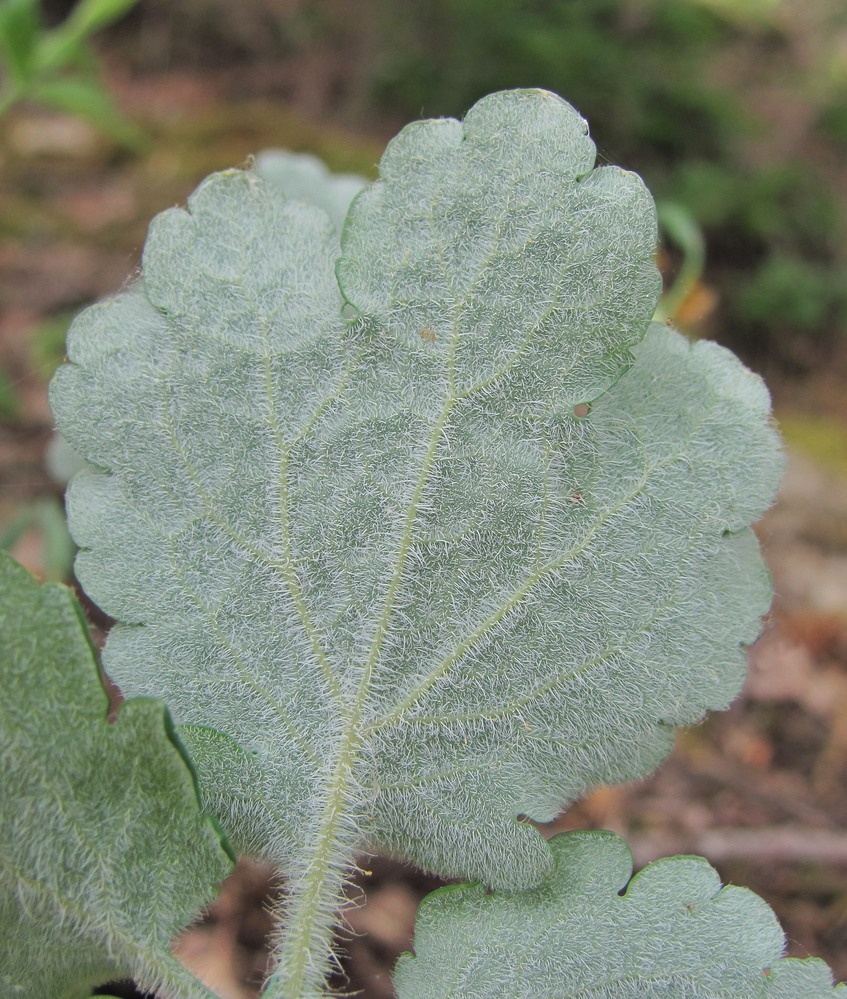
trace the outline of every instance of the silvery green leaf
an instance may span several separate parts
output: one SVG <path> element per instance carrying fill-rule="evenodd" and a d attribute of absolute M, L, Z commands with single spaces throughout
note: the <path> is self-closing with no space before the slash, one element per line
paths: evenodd
<path fill-rule="evenodd" d="M 42 587 L 7 555 L 0 552 L 0 638 L 3 696 L 0 700 L 0 787 L 0 994 L 6 999 L 78 999 L 103 982 L 132 976 L 153 989 L 167 980 L 172 997 L 204 999 L 212 994 L 188 974 L 170 953 L 169 941 L 212 900 L 231 863 L 212 824 L 200 814 L 193 776 L 161 703 L 146 700 L 125 702 L 114 725 L 107 722 L 108 701 L 78 605 L 67 588 L 53 583 Z"/>
<path fill-rule="evenodd" d="M 106 667 L 127 693 L 164 695 L 182 724 L 218 729 L 236 741 L 262 775 L 251 798 L 216 799 L 226 826 L 244 846 L 263 840 L 269 812 L 290 818 L 266 854 L 291 878 L 283 964 L 298 982 L 329 937 L 343 870 L 357 848 L 389 849 L 433 870 L 515 889 L 539 882 L 552 865 L 545 841 L 517 816 L 547 819 L 592 785 L 647 774 L 668 752 L 673 729 L 731 701 L 743 682 L 744 653 L 769 602 L 769 582 L 748 525 L 771 502 L 781 467 L 766 391 L 728 352 L 649 325 L 657 295 L 654 204 L 637 176 L 614 168 L 597 168 L 585 123 L 570 106 L 544 91 L 515 91 L 483 99 L 464 121 L 417 122 L 389 144 L 380 181 L 355 199 L 339 245 L 325 214 L 282 198 L 255 174 L 233 172 L 208 179 L 183 210 L 168 211 L 151 226 L 140 284 L 80 317 L 69 336 L 69 364 L 56 376 L 51 397 L 61 430 L 94 468 L 77 476 L 68 496 L 80 578 L 91 596 L 119 621 L 106 644 Z M 190 745 L 203 774 L 202 741 Z"/>
<path fill-rule="evenodd" d="M 556 837 L 549 842 L 557 864 L 554 876 L 540 888 L 526 893 L 488 893 L 480 886 L 466 885 L 440 889 L 424 900 L 419 911 L 415 939 L 415 957 L 403 955 L 394 974 L 399 999 L 607 999 L 830 999 L 847 994 L 847 986 L 833 987 L 830 971 L 821 961 L 782 959 L 785 939 L 768 904 L 747 889 L 721 886 L 717 874 L 702 857 L 675 857 L 656 861 L 631 879 L 632 860 L 624 841 L 607 832 L 571 832 Z"/>
<path fill-rule="evenodd" d="M 269 183 L 275 186 L 289 199 L 301 201 L 324 209 L 340 232 L 352 200 L 367 184 L 366 179 L 357 175 L 331 173 L 320 159 L 310 154 L 277 149 L 261 151 L 255 158 L 255 172 Z"/>

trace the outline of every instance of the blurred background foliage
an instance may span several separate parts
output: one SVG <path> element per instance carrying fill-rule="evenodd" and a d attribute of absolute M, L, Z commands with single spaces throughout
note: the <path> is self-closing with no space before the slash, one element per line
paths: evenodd
<path fill-rule="evenodd" d="M 40 0 L 0 0 L 0 64 L 3 72 L 0 87 L 0 116 L 22 101 L 29 101 L 82 117 L 119 142 L 132 147 L 140 147 L 143 143 L 141 133 L 122 118 L 112 102 L 108 89 L 99 81 L 97 60 L 88 42 L 93 34 L 124 16 L 138 0 L 79 0 L 62 23 L 48 27 L 42 16 Z"/>
<path fill-rule="evenodd" d="M 423 116 L 460 115 L 482 94 L 504 87 L 543 86 L 565 96 L 589 119 L 603 159 L 639 171 L 655 195 L 685 210 L 703 231 L 706 247 L 706 277 L 675 313 L 680 324 L 729 343 L 760 370 L 799 374 L 847 355 L 847 298 L 845 232 L 847 225 L 847 5 L 841 0 L 487 0 L 243 0 L 144 0 L 119 5 L 128 15 L 101 36 L 101 47 L 123 74 L 142 79 L 180 71 L 219 74 L 229 97 L 277 99 L 306 116 L 383 141 L 407 120 Z M 361 146 L 345 157 L 342 137 L 329 152 L 335 168 L 373 167 L 369 156 L 360 164 Z M 42 11 L 48 23 L 73 22 L 74 4 L 65 0 L 45 0 Z M 663 263 L 669 275 L 681 265 L 671 245 Z"/>
<path fill-rule="evenodd" d="M 706 291 L 678 317 L 731 344 L 756 366 L 800 373 L 843 353 L 847 313 L 845 243 L 847 176 L 847 4 L 839 0 L 525 0 L 258 0 L 145 0 L 117 30 L 132 69 L 144 75 L 183 65 L 241 73 L 245 92 L 259 86 L 313 115 L 382 137 L 407 120 L 422 116 L 461 115 L 481 95 L 502 87 L 544 86 L 568 98 L 589 120 L 603 159 L 640 171 L 656 197 L 685 207 L 704 231 L 707 249 Z M 68 4 L 48 3 L 55 17 L 67 12 Z"/>

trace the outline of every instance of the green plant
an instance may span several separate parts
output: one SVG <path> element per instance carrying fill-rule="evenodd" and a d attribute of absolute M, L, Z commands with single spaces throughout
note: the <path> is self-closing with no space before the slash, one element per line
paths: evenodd
<path fill-rule="evenodd" d="M 112 978 L 134 976 L 154 987 L 165 981 L 177 989 L 187 980 L 185 995 L 197 994 L 191 977 L 169 952 L 168 939 L 196 914 L 230 866 L 212 822 L 201 816 L 192 776 L 162 703 L 138 699 L 123 706 L 117 725 L 107 724 L 107 700 L 81 611 L 70 592 L 58 584 L 40 586 L 4 553 L 0 551 L 0 625 L 5 693 L 0 711 L 0 736 L 3 806 L 0 815 L 0 927 L 0 981 L 3 997 L 87 996 L 87 988 Z"/>
<path fill-rule="evenodd" d="M 682 305 L 701 279 L 705 263 L 705 244 L 702 231 L 688 210 L 673 201 L 657 202 L 657 217 L 660 228 L 664 233 L 667 240 L 676 245 L 681 253 L 681 266 L 671 286 L 663 297 L 654 314 L 654 321 L 665 321 L 674 318 Z"/>
<path fill-rule="evenodd" d="M 0 116 L 20 101 L 30 101 L 79 116 L 120 142 L 135 148 L 143 142 L 142 132 L 119 113 L 99 78 L 98 68 L 88 41 L 92 34 L 123 17 L 139 0 L 80 0 L 65 21 L 49 31 L 42 22 L 40 0 L 0 0 L 0 55 L 3 79 L 0 89 Z"/>
<path fill-rule="evenodd" d="M 129 698 L 163 697 L 196 769 L 201 799 L 238 851 L 265 857 L 287 881 L 271 945 L 276 962 L 263 994 L 277 999 L 323 995 L 348 878 L 361 851 L 386 850 L 448 876 L 476 878 L 483 885 L 440 892 L 423 906 L 414 959 L 402 960 L 396 981 L 400 997 L 796 997 L 840 995 L 822 962 L 781 959 L 783 937 L 766 905 L 744 889 L 721 888 L 704 860 L 664 860 L 631 880 L 626 848 L 607 833 L 576 833 L 546 843 L 526 819 L 546 820 L 594 785 L 650 773 L 671 748 L 674 729 L 730 702 L 744 679 L 744 652 L 769 604 L 769 581 L 749 525 L 772 499 L 782 466 L 765 387 L 725 350 L 651 323 L 660 285 L 653 259 L 657 223 L 651 197 L 634 173 L 598 168 L 585 123 L 567 103 L 544 91 L 515 91 L 486 97 L 464 119 L 411 124 L 388 146 L 378 182 L 355 197 L 340 235 L 324 211 L 284 198 L 275 184 L 241 170 L 213 176 L 180 208 L 153 222 L 138 284 L 78 318 L 50 394 L 60 429 L 91 466 L 76 476 L 67 496 L 79 577 L 91 597 L 118 620 L 104 650 L 104 666 Z M 155 861 L 145 845 L 131 877 L 104 861 L 101 876 L 123 886 L 137 878 L 171 896 L 186 878 L 185 913 L 221 871 L 220 851 L 207 827 L 208 857 L 186 858 L 167 821 Z M 57 873 L 41 849 L 20 859 L 4 890 L 27 901 L 46 883 L 42 924 L 89 933 L 89 917 L 61 901 L 84 893 L 57 833 Z M 63 605 L 66 631 L 81 627 L 54 586 L 42 597 L 8 569 L 13 691 L 44 657 L 35 638 L 52 633 L 43 618 L 32 624 L 17 592 Z M 109 960 L 186 999 L 210 994 L 170 971 L 160 923 L 143 951 L 115 932 L 98 938 Z M 39 995 L 25 957 L 6 970 L 35 930 L 4 903 L 0 980 L 10 994 Z M 45 728 L 15 693 L 3 765 L 22 769 Z M 51 995 L 81 997 L 101 973 L 55 971 Z M 96 836 L 75 800 L 67 825 L 78 855 L 96 853 Z M 102 927 L 124 926 L 129 909 L 99 894 L 94 909 Z M 182 784 L 186 822 L 200 821 L 175 761 L 167 786 Z M 64 788 L 39 776 L 26 787 L 62 801 Z M 57 711 L 47 736 L 64 747 L 67 713 Z M 105 829 L 113 789 L 95 793 Z M 4 842 L 37 817 L 34 804 Z"/>

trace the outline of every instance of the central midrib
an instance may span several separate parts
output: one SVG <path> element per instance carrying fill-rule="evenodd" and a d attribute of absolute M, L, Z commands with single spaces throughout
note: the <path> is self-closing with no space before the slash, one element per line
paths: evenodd
<path fill-rule="evenodd" d="M 289 940 L 299 941 L 292 956 L 293 974 L 285 979 L 293 989 L 292 999 L 301 995 L 309 960 L 310 947 L 321 910 L 328 899 L 323 898 L 333 857 L 337 858 L 340 841 L 339 823 L 344 816 L 355 768 L 363 742 L 370 732 L 363 732 L 362 720 L 374 673 L 389 626 L 397 593 L 404 575 L 420 501 L 429 479 L 442 433 L 457 402 L 474 394 L 474 390 L 461 393 L 457 391 L 455 365 L 461 315 L 465 302 L 455 306 L 447 362 L 448 390 L 441 411 L 431 431 L 426 453 L 407 509 L 395 564 L 386 593 L 383 609 L 377 622 L 369 653 L 363 665 L 362 675 L 342 733 L 332 779 L 328 787 L 301 898 L 299 927 L 288 927 L 286 935 Z M 537 320 L 522 338 L 521 347 L 525 347 L 538 327 Z M 287 492 L 282 491 L 283 505 L 288 503 Z M 499 371 L 490 381 L 502 376 L 506 371 Z M 353 862 L 352 849 L 348 861 Z M 443 252 L 440 260 L 444 269 Z"/>
<path fill-rule="evenodd" d="M 289 967 L 283 970 L 292 997 L 301 995 L 309 961 L 309 955 L 320 914 L 329 900 L 322 897 L 330 881 L 328 874 L 333 861 L 337 862 L 341 838 L 338 825 L 347 813 L 348 797 L 353 782 L 352 777 L 364 739 L 361 723 L 371 686 L 373 675 L 389 625 L 398 589 L 403 578 L 420 501 L 426 487 L 443 431 L 456 401 L 455 395 L 449 394 L 431 431 L 428 445 L 417 481 L 408 506 L 395 565 L 385 598 L 383 610 L 377 622 L 370 650 L 363 666 L 362 676 L 340 739 L 336 764 L 327 791 L 301 897 L 299 925 L 287 928 L 286 936 L 293 946 Z M 333 898 L 333 905 L 341 900 Z"/>

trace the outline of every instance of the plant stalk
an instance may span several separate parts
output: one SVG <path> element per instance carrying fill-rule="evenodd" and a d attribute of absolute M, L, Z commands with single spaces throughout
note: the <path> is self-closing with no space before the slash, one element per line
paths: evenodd
<path fill-rule="evenodd" d="M 326 979 L 338 962 L 334 946 L 335 931 L 344 902 L 350 875 L 353 870 L 357 836 L 354 771 L 359 749 L 359 711 L 355 710 L 342 736 L 336 765 L 318 813 L 316 830 L 308 839 L 306 857 L 299 876 L 292 879 L 275 921 L 282 929 L 278 938 L 272 945 L 272 958 L 277 966 L 262 991 L 262 999 L 321 999 L 326 996 Z"/>

